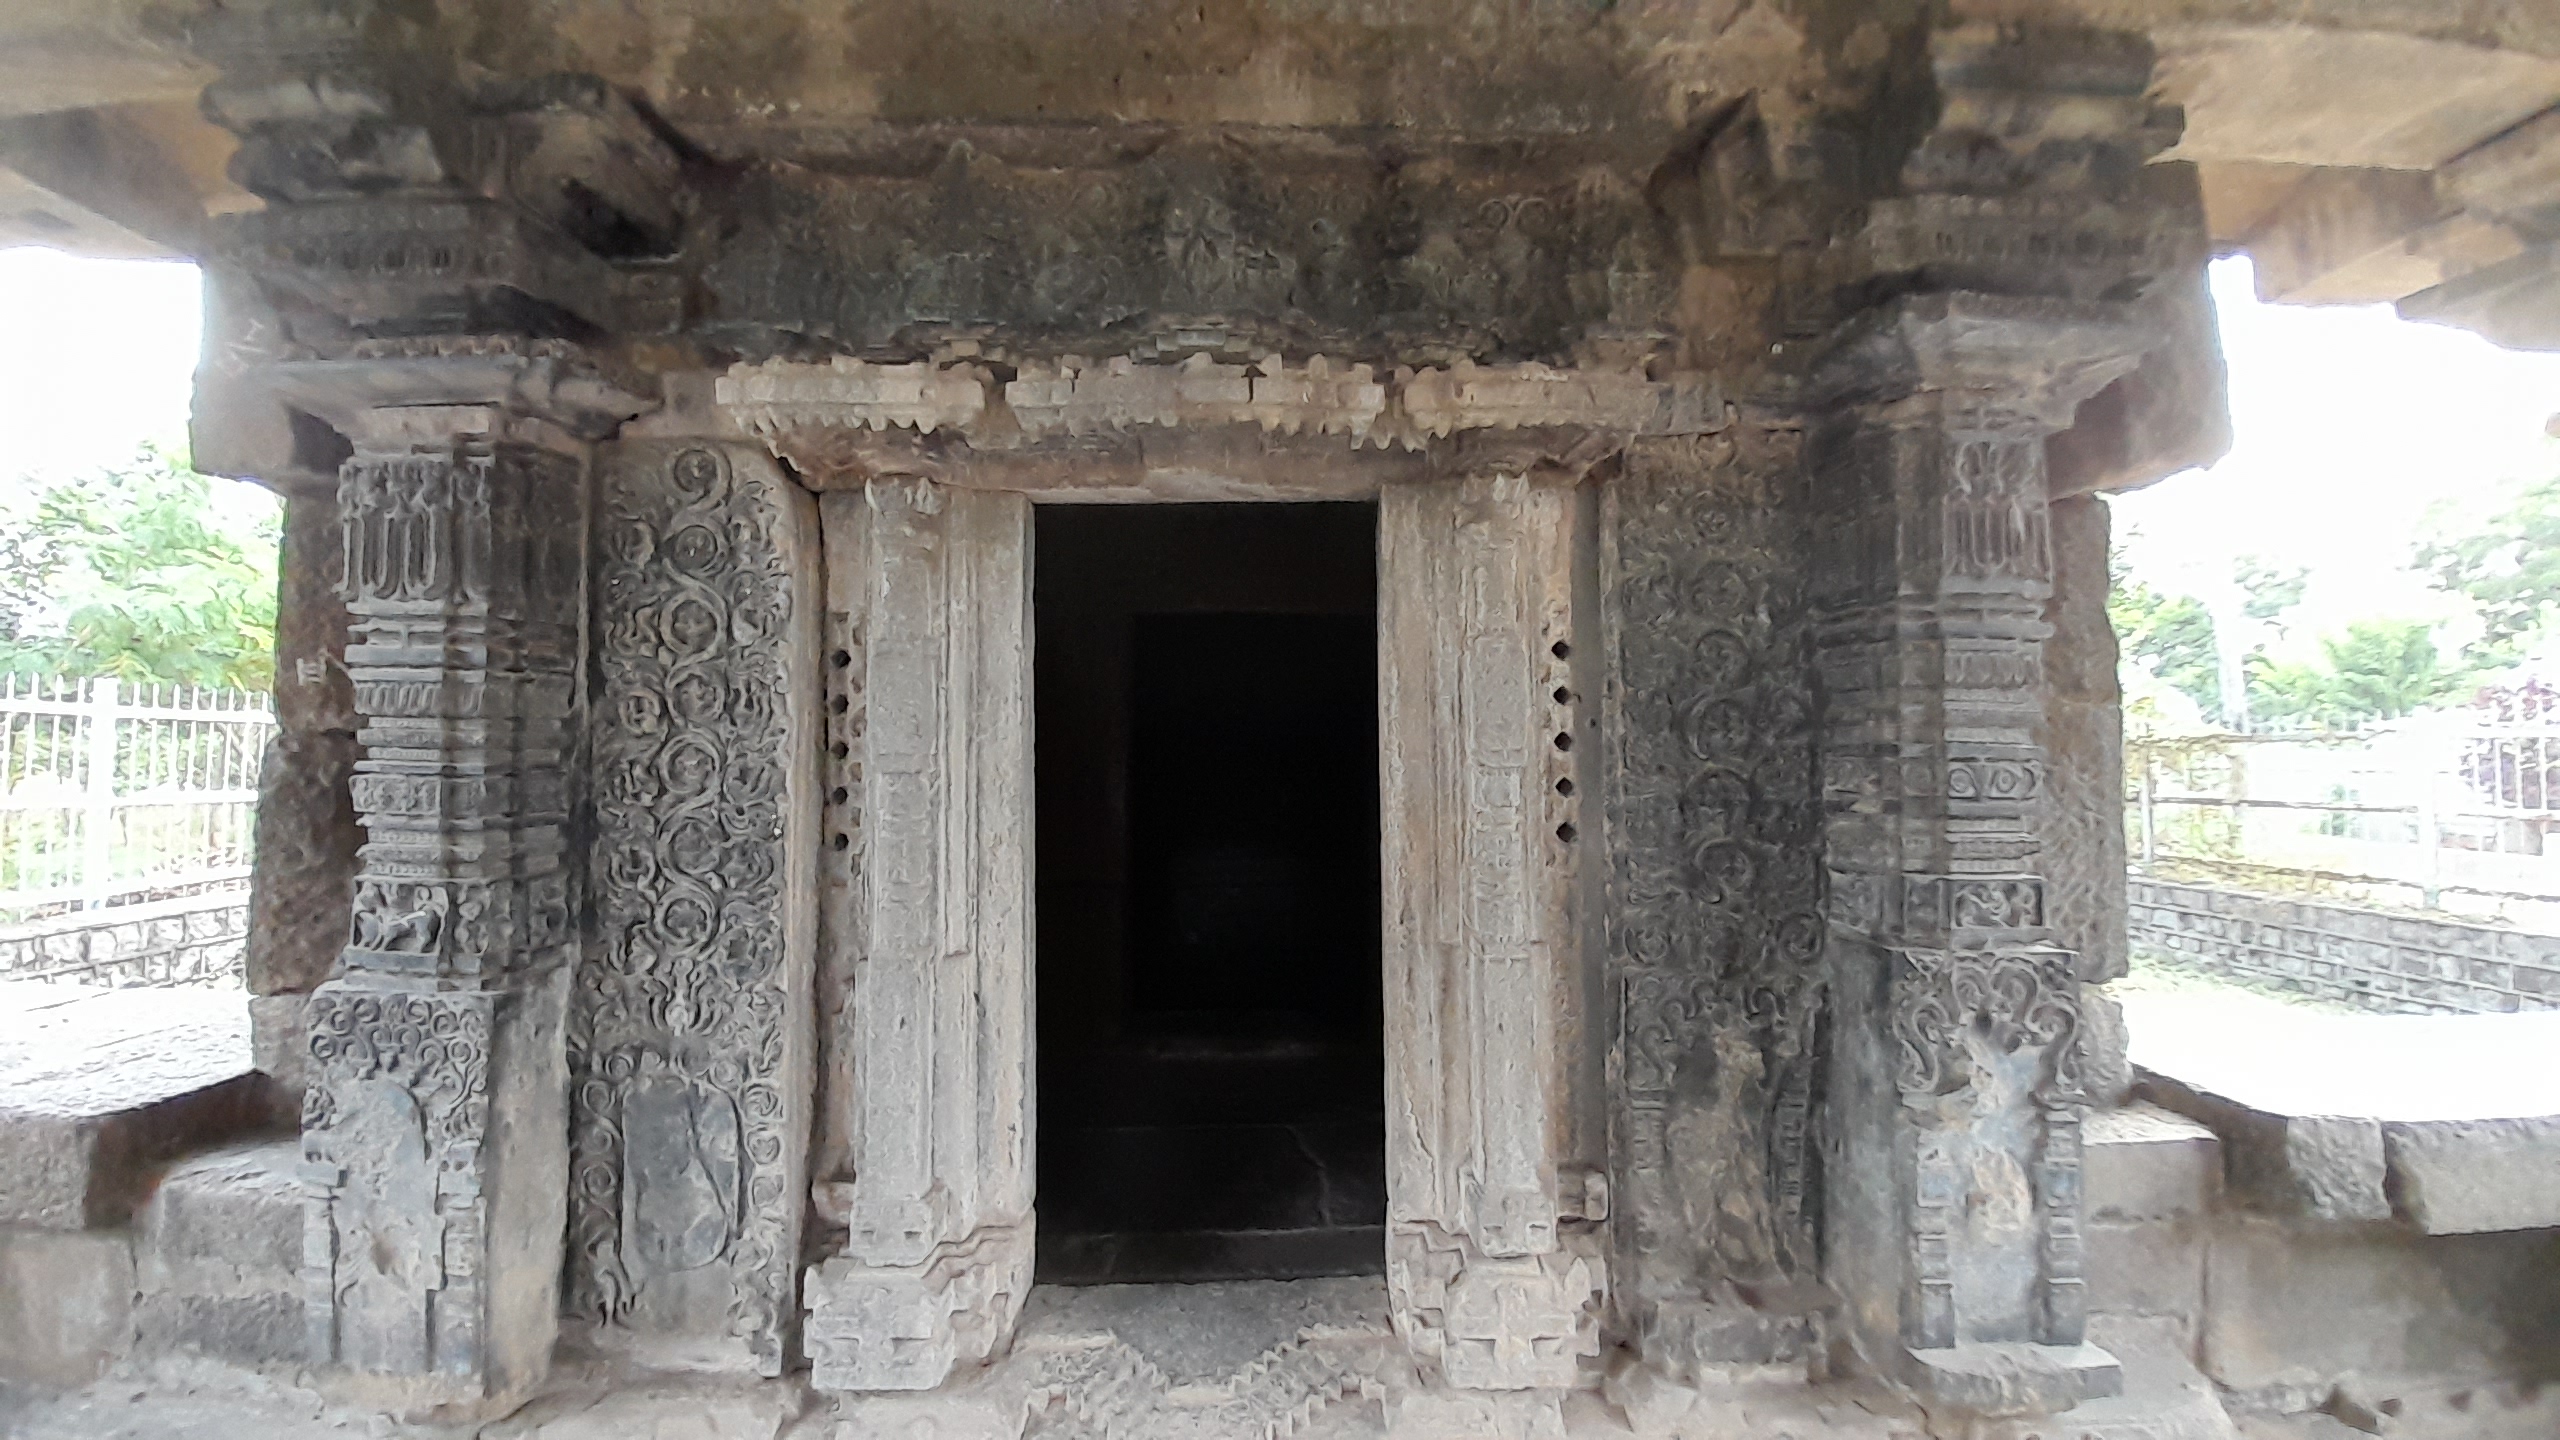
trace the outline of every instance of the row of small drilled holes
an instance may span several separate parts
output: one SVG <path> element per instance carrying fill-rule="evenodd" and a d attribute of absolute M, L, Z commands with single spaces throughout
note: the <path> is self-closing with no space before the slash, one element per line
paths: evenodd
<path fill-rule="evenodd" d="M 860 781 L 860 762 L 854 758 L 854 748 L 863 736 L 865 714 L 854 707 L 853 695 L 860 682 L 852 646 L 860 644 L 847 622 L 835 616 L 847 635 L 847 643 L 830 652 L 827 709 L 829 789 L 828 794 L 832 824 L 828 843 L 835 852 L 842 854 L 851 848 L 851 830 L 859 822 L 851 788 Z"/>
<path fill-rule="evenodd" d="M 1557 683 L 1552 692 L 1553 701 L 1564 712 L 1563 727 L 1558 729 L 1552 739 L 1553 748 L 1562 756 L 1572 751 L 1575 738 L 1571 728 L 1572 706 L 1578 698 L 1567 683 Z M 1570 659 L 1571 646 L 1560 639 L 1549 646 L 1549 652 L 1558 663 L 1550 668 L 1546 679 L 1553 681 L 1569 680 L 1569 671 L 1565 663 Z M 1576 786 L 1569 775 L 1559 775 L 1554 782 L 1555 793 L 1567 800 L 1569 810 Z M 1569 844 L 1578 837 L 1578 829 L 1568 817 L 1558 824 L 1554 833 L 1559 840 Z"/>

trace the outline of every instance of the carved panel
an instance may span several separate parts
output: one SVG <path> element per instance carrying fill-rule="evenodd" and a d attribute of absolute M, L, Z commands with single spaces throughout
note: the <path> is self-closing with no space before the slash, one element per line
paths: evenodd
<path fill-rule="evenodd" d="M 714 312 L 748 333 L 792 332 L 860 349 L 1005 328 L 1041 354 L 1089 353 L 1135 332 L 1176 351 L 1208 347 L 1252 357 L 1282 349 L 1422 361 L 1450 354 L 1562 361 L 1585 339 L 1645 350 L 1668 336 L 1680 265 L 1638 182 L 1598 167 L 1531 174 L 1343 149 L 1327 155 L 1254 154 L 1229 141 L 1214 152 L 1178 141 L 1125 164 L 1012 163 L 957 143 L 928 174 L 825 174 L 780 164 L 749 170 L 730 196 L 739 220 L 706 271 Z"/>
<path fill-rule="evenodd" d="M 811 1073 L 810 973 L 814 947 L 816 590 L 813 503 L 762 453 L 636 443 L 619 446 L 603 469 L 597 522 L 594 948 L 580 975 L 571 1025 L 574 1114 L 571 1313 L 640 1332 L 712 1329 L 764 1374 L 780 1374 L 795 1320 Z"/>
<path fill-rule="evenodd" d="M 1899 951 L 1890 1021 L 1898 1093 L 1919 1132 L 1910 1222 L 1913 1345 L 1949 1347 L 2005 1322 L 2022 1333 L 2005 1337 L 2078 1344 L 2086 1311 L 2081 1255 L 2080 1002 L 2074 957 L 2062 950 Z"/>
<path fill-rule="evenodd" d="M 304 1159 L 315 1179 L 304 1270 L 314 1357 L 363 1372 L 417 1374 L 475 1365 L 478 1359 L 481 1304 L 479 1242 L 487 1221 L 477 1156 L 489 1130 L 492 996 L 365 993 L 324 985 L 306 1009 L 311 1062 L 302 1118 Z"/>
<path fill-rule="evenodd" d="M 1704 441 L 1641 444 L 1603 496 L 1602 586 L 1606 665 L 1609 981 L 1616 1008 L 1610 1040 L 1617 1297 L 1650 1358 L 1677 1371 L 1701 1363 L 1759 1361 L 1800 1350 L 1810 1336 L 1792 1287 L 1814 1279 L 1818 1264 L 1818 1102 L 1826 1056 L 1820 858 L 1809 643 L 1795 502 L 1795 437 L 1748 422 Z"/>
<path fill-rule="evenodd" d="M 1584 1185 L 1564 1183 L 1579 1135 L 1564 1019 L 1581 988 L 1573 896 L 1579 846 L 1572 592 L 1576 509 L 1572 493 L 1501 476 L 1390 489 L 1380 503 L 1382 801 L 1385 818 L 1386 1007 L 1391 1278 L 1399 1331 L 1456 1383 L 1509 1387 L 1562 1385 L 1592 1339 L 1603 1268 L 1582 1216 Z M 1534 1271 L 1546 1288 L 1533 1306 L 1513 1280 Z"/>
<path fill-rule="evenodd" d="M 811 1270 L 809 1340 L 820 1385 L 849 1390 L 925 1388 L 1003 1339 L 1026 1291 L 1031 1239 L 1029 506 L 1021 496 L 899 481 L 824 497 L 829 719 L 822 979 L 833 1021 L 824 1039 L 830 1112 L 821 1119 L 819 1196 L 830 1220 L 846 1228 L 841 1256 Z"/>

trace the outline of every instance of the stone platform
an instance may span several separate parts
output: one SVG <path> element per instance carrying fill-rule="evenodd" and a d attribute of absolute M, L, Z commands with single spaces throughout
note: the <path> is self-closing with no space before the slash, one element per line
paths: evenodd
<path fill-rule="evenodd" d="M 2149 1076 L 2145 1088 L 2161 1103 L 2210 1126 L 2222 1139 L 2234 1196 L 2253 1207 L 2322 1221 L 2400 1221 L 2428 1234 L 2464 1234 L 2560 1226 L 2560 1026 L 2560 1011 L 2485 1015 L 2339 1015 L 2228 993 L 2151 993 L 2124 996 L 2132 1062 Z"/>

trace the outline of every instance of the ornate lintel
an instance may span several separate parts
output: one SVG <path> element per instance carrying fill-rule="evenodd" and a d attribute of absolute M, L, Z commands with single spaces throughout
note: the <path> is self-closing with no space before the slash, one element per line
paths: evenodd
<path fill-rule="evenodd" d="M 1358 447 L 1422 449 L 1429 441 L 1471 431 L 1529 429 L 1585 430 L 1629 437 L 1712 433 L 1729 423 L 1721 389 L 1699 374 L 1654 380 L 1638 369 L 1460 364 L 1386 371 L 1316 355 L 1297 365 L 1275 355 L 1253 364 L 1228 364 L 1197 353 L 1177 363 L 1150 363 L 1125 355 L 1096 362 L 1076 356 L 1025 365 L 1007 382 L 975 363 L 878 365 L 841 357 L 825 365 L 779 361 L 735 366 L 717 382 L 716 401 L 730 426 L 785 453 L 824 454 L 831 448 L 816 436 L 834 432 L 913 430 L 929 436 L 946 432 L 980 450 L 999 451 L 1141 429 L 1256 428 L 1266 434 L 1340 436 Z"/>

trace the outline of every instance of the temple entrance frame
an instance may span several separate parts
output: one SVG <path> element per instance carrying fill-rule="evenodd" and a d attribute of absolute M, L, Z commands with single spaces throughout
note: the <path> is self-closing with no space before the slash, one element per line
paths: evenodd
<path fill-rule="evenodd" d="M 1324 439 L 1234 446 L 1248 473 L 1214 481 L 1217 500 L 1376 499 L 1389 1227 L 1386 1256 L 1395 1325 L 1426 1372 L 1495 1403 L 1553 1404 L 1599 1347 L 1606 1195 L 1596 1060 L 1578 1049 L 1584 976 L 1580 806 L 1589 702 L 1588 588 L 1595 511 L 1581 482 L 1600 447 L 1547 437 L 1384 456 Z M 843 1250 L 807 1272 L 805 1333 L 818 1385 L 851 1392 L 928 1390 L 1002 1349 L 1031 1281 L 1033 1163 L 1030 506 L 1093 499 L 1094 476 L 1011 464 L 1006 475 L 888 474 L 844 463 L 856 447 L 895 448 L 898 436 L 767 431 L 762 437 L 821 491 L 828 728 L 820 970 L 852 976 L 820 1133 L 813 1179 L 823 1216 L 847 1227 Z M 1132 502 L 1205 499 L 1197 479 L 1107 497 Z"/>

